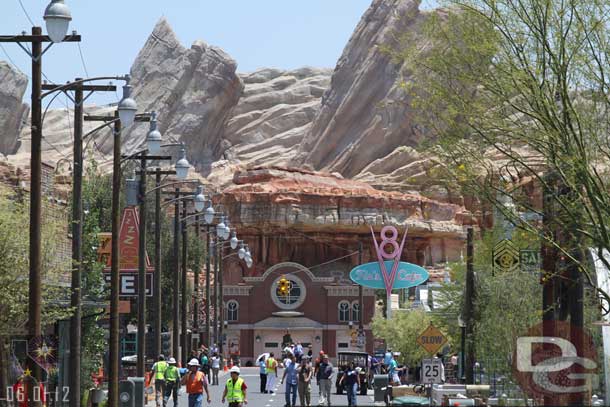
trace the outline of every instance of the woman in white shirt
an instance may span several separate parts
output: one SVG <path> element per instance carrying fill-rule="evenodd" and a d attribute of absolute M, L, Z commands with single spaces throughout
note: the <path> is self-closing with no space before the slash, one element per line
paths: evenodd
<path fill-rule="evenodd" d="M 214 353 L 211 359 L 212 375 L 212 385 L 218 385 L 219 383 L 218 375 L 220 367 L 220 358 L 218 354 Z"/>

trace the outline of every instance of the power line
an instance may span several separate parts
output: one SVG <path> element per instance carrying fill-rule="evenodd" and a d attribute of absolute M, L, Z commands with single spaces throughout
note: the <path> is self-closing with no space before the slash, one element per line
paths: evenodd
<path fill-rule="evenodd" d="M 10 64 L 12 64 L 14 68 L 19 69 L 8 53 L 4 47 L 2 43 L 0 43 L 0 47 L 7 58 Z"/>
<path fill-rule="evenodd" d="M 36 26 L 36 25 L 31 18 L 29 14 L 23 4 L 21 0 L 18 0 L 19 3 L 25 15 L 31 24 L 32 26 Z"/>
<path fill-rule="evenodd" d="M 85 72 L 86 77 L 89 77 L 88 69 L 87 68 L 83 54 L 80 42 L 77 42 L 78 49 L 81 61 L 82 64 Z"/>

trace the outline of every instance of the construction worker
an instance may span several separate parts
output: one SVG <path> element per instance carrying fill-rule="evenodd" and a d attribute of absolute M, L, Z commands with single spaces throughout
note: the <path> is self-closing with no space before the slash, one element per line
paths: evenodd
<path fill-rule="evenodd" d="M 163 353 L 158 358 L 158 362 L 154 363 L 151 370 L 151 375 L 155 381 L 155 398 L 156 406 L 159 407 L 162 405 L 161 404 L 165 407 L 166 405 L 164 397 L 165 393 L 166 384 L 165 377 L 165 372 L 168 367 L 168 363 L 166 362 Z"/>
<path fill-rule="evenodd" d="M 174 407 L 178 407 L 178 398 L 180 386 L 180 370 L 176 365 L 176 361 L 173 357 L 169 359 L 167 368 L 165 371 L 165 389 L 164 406 L 166 406 L 170 396 L 174 395 L 173 396 Z"/>
<path fill-rule="evenodd" d="M 278 376 L 277 371 L 277 366 L 278 366 L 277 362 L 274 358 L 274 354 L 275 353 L 271 352 L 265 363 L 266 363 L 267 381 L 266 386 L 266 390 L 268 393 L 275 394 L 275 382 Z"/>
<path fill-rule="evenodd" d="M 187 364 L 189 372 L 184 375 L 181 380 L 181 384 L 186 384 L 186 391 L 188 394 L 188 407 L 202 407 L 203 397 L 204 390 L 206 392 L 208 405 L 212 401 L 208 389 L 208 382 L 204 372 L 199 371 L 200 363 L 195 357 Z"/>
<path fill-rule="evenodd" d="M 231 376 L 228 380 L 222 396 L 222 403 L 224 403 L 226 399 L 229 403 L 229 407 L 242 407 L 242 403 L 244 404 L 248 404 L 247 399 L 247 386 L 244 380 L 240 376 L 240 368 L 234 365 L 229 371 Z"/>

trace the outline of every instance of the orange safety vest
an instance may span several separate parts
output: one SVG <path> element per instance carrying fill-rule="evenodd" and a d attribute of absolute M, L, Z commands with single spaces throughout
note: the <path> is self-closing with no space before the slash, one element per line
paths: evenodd
<path fill-rule="evenodd" d="M 188 394 L 203 394 L 203 381 L 205 376 L 203 372 L 197 371 L 193 380 L 193 374 L 189 371 L 186 383 L 186 390 Z"/>

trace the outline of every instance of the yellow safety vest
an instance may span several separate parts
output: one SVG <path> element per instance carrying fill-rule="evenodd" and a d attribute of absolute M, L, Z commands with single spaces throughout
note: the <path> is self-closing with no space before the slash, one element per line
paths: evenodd
<path fill-rule="evenodd" d="M 158 380 L 165 380 L 165 371 L 166 371 L 168 367 L 168 363 L 164 361 L 160 361 L 156 363 L 156 372 L 155 379 Z"/>
<path fill-rule="evenodd" d="M 180 375 L 179 376 L 179 371 L 177 367 L 175 366 L 168 366 L 166 370 L 165 371 L 165 379 L 169 382 L 174 382 L 178 380 Z"/>
<path fill-rule="evenodd" d="M 274 365 L 276 361 L 275 360 L 275 359 L 270 357 L 270 358 L 267 359 L 266 364 L 266 372 L 267 374 L 271 373 L 275 373 Z"/>
<path fill-rule="evenodd" d="M 240 376 L 234 384 L 232 378 L 228 380 L 226 385 L 227 389 L 227 401 L 230 403 L 242 403 L 244 400 L 244 395 L 242 390 L 242 386 L 244 381 Z"/>

